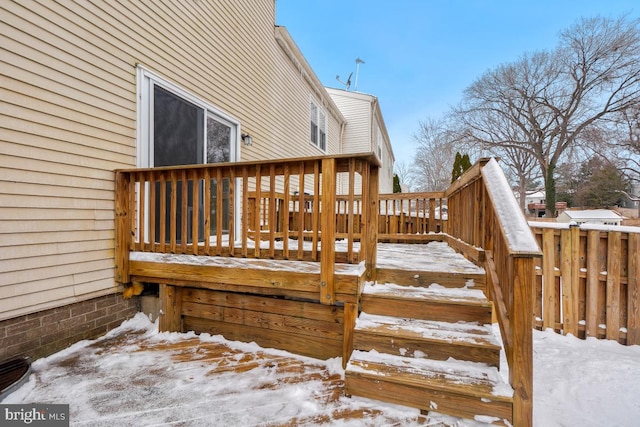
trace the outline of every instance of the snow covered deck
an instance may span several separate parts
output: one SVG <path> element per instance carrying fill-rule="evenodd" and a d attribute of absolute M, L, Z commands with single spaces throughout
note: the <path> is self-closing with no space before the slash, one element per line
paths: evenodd
<path fill-rule="evenodd" d="M 277 350 L 260 348 L 255 344 L 228 341 L 219 336 L 169 333 L 158 333 L 157 324 L 153 324 L 141 313 L 101 339 L 77 343 L 67 350 L 34 362 L 32 379 L 3 403 L 24 401 L 70 403 L 70 419 L 73 426 L 116 427 L 137 425 L 228 426 L 356 425 L 361 426 L 395 425 L 412 426 L 424 425 L 427 418 L 413 409 L 361 398 L 347 398 L 343 392 L 344 374 L 339 359 L 320 361 Z"/>

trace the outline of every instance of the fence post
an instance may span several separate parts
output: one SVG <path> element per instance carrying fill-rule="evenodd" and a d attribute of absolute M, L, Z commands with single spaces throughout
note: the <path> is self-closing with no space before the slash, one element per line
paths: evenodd
<path fill-rule="evenodd" d="M 639 278 L 640 274 L 640 233 L 629 233 L 628 238 L 628 264 L 627 271 L 628 289 L 627 314 L 628 318 L 627 325 L 627 345 L 633 345 L 640 344 L 640 282 Z"/>
<path fill-rule="evenodd" d="M 132 240 L 131 219 L 130 193 L 131 189 L 131 175 L 127 173 L 116 171 L 115 182 L 115 282 L 122 284 L 127 284 L 130 282 L 129 267 L 129 253 Z"/>
<path fill-rule="evenodd" d="M 337 171 L 335 158 L 324 158 L 322 161 L 322 188 L 321 211 L 321 279 L 320 300 L 322 304 L 334 304 L 335 300 L 334 280 L 335 268 L 335 239 L 336 217 L 336 175 Z"/>
<path fill-rule="evenodd" d="M 569 230 L 562 230 L 561 235 L 561 278 L 562 282 L 563 334 L 571 334 L 578 338 L 579 304 L 579 244 L 580 228 L 576 225 L 571 225 Z"/>
<path fill-rule="evenodd" d="M 532 337 L 533 315 L 532 299 L 535 280 L 534 260 L 530 257 L 513 257 L 513 307 L 511 311 L 511 326 L 513 335 L 513 365 L 510 369 L 510 382 L 514 390 L 513 425 L 521 427 L 532 427 L 533 399 L 533 341 Z"/>

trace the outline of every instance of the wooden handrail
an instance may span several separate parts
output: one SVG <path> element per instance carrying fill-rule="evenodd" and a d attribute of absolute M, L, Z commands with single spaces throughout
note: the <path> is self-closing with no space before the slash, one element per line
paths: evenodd
<path fill-rule="evenodd" d="M 535 278 L 534 260 L 542 255 L 500 167 L 495 159 L 481 159 L 443 193 L 447 199 L 448 209 L 447 234 L 453 238 L 464 242 L 467 246 L 484 249 L 484 266 L 487 273 L 489 297 L 494 303 L 509 367 L 510 383 L 514 390 L 513 423 L 518 426 L 532 426 L 533 358 L 532 354 L 533 294 Z"/>

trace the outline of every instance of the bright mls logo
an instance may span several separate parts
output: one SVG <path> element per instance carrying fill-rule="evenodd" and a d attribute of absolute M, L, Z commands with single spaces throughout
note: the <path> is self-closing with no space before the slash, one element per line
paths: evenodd
<path fill-rule="evenodd" d="M 0 425 L 9 427 L 16 426 L 69 427 L 69 405 L 63 404 L 30 404 L 24 405 L 2 404 L 0 407 Z"/>

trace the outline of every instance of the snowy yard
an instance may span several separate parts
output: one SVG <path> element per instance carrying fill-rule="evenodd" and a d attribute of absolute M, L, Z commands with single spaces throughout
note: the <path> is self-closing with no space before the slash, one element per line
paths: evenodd
<path fill-rule="evenodd" d="M 340 426 L 381 425 L 480 426 L 477 422 L 456 419 L 432 414 L 427 421 L 415 410 L 360 398 L 336 397 L 335 387 L 343 373 L 339 358 L 324 362 L 293 355 L 279 350 L 261 349 L 254 344 L 231 342 L 204 334 L 198 339 L 193 334 L 157 333 L 157 326 L 141 313 L 99 340 L 78 343 L 61 352 L 34 362 L 31 380 L 2 403 L 70 403 L 72 425 L 139 426 L 164 425 L 209 426 L 296 425 L 336 425 Z M 610 341 L 590 339 L 585 341 L 548 332 L 534 331 L 534 424 L 541 427 L 564 426 L 636 426 L 640 416 L 640 346 L 626 347 Z M 213 363 L 192 342 L 208 345 L 224 344 L 235 351 L 226 358 L 226 373 L 209 373 Z M 276 367 L 284 361 L 297 360 L 304 371 L 299 376 L 310 375 L 311 381 L 296 381 L 283 377 Z M 263 351 L 268 362 L 255 362 L 253 355 Z M 179 356 L 172 348 L 188 343 Z M 339 416 L 335 414 L 361 414 L 357 417 Z M 182 363 L 176 363 L 176 357 L 183 357 Z M 331 381 L 323 383 L 321 377 Z"/>

